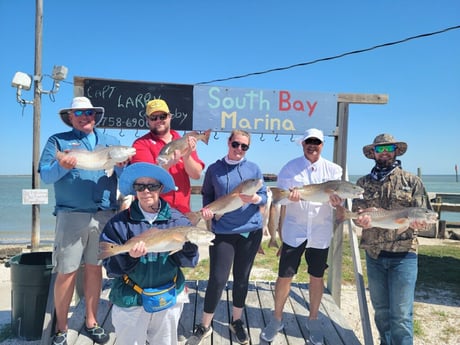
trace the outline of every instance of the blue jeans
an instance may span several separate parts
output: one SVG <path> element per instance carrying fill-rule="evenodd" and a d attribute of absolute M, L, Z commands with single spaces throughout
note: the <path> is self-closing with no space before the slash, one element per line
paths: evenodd
<path fill-rule="evenodd" d="M 408 253 L 407 257 L 381 257 L 374 259 L 366 254 L 366 260 L 369 290 L 372 303 L 375 313 L 375 322 L 380 335 L 380 345 L 413 345 L 413 306 L 416 280 L 417 278 L 418 262 L 416 254 L 412 253 Z"/>

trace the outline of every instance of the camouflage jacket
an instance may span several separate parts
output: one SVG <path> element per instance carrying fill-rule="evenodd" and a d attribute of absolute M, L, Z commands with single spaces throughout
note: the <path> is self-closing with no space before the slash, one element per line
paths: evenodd
<path fill-rule="evenodd" d="M 427 194 L 420 178 L 397 167 L 382 181 L 376 181 L 369 175 L 364 176 L 359 179 L 356 184 L 364 189 L 363 199 L 354 199 L 352 209 L 355 211 L 372 207 L 387 209 L 388 210 L 406 207 L 427 207 Z M 377 228 L 363 229 L 360 244 L 360 248 L 365 249 L 368 254 L 373 258 L 377 258 L 381 251 L 392 252 L 417 252 L 418 243 L 417 238 L 417 230 L 410 228 L 398 235 L 397 230 Z"/>

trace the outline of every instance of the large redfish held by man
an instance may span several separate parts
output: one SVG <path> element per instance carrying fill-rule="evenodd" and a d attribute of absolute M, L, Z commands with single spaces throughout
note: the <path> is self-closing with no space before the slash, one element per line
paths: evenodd
<path fill-rule="evenodd" d="M 196 131 L 189 132 L 182 137 L 178 139 L 172 141 L 165 145 L 161 150 L 157 158 L 157 161 L 160 166 L 167 166 L 174 158 L 175 152 L 178 151 L 180 152 L 180 158 L 190 152 L 190 148 L 188 142 L 188 137 L 194 137 L 198 140 L 202 141 L 207 145 L 210 137 L 211 129 L 209 129 L 202 133 L 199 133 Z"/>
<path fill-rule="evenodd" d="M 328 203 L 330 195 L 338 195 L 341 199 L 352 198 L 362 198 L 364 189 L 354 184 L 347 181 L 337 180 L 332 180 L 321 183 L 305 185 L 300 187 L 291 188 L 299 191 L 301 200 L 313 202 Z M 288 197 L 291 191 L 292 190 L 286 190 L 276 187 L 270 187 L 272 192 L 272 200 L 273 204 L 279 204 L 277 203 L 285 204 L 289 203 Z"/>

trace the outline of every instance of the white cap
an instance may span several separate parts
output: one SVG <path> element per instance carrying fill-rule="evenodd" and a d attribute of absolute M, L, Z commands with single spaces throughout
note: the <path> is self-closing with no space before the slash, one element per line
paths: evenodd
<path fill-rule="evenodd" d="M 322 141 L 320 142 L 324 142 L 324 135 L 322 131 L 318 129 L 314 128 L 313 128 L 306 130 L 301 140 L 298 141 L 300 142 L 304 141 L 310 138 L 316 138 L 320 140 Z"/>

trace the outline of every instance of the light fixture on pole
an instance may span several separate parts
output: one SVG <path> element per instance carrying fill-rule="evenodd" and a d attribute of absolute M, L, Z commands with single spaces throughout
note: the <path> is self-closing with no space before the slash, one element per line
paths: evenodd
<path fill-rule="evenodd" d="M 56 94 L 59 90 L 60 86 L 60 82 L 67 77 L 68 69 L 67 67 L 59 65 L 54 65 L 51 77 L 53 80 L 53 84 L 51 90 L 44 90 L 41 88 L 41 84 L 43 76 L 32 76 L 26 73 L 20 71 L 16 72 L 13 78 L 11 86 L 17 89 L 16 96 L 17 102 L 23 105 L 30 104 L 34 104 L 33 100 L 29 101 L 22 98 L 22 91 L 29 91 L 32 84 L 32 80 L 38 84 L 38 89 L 37 91 L 41 94 Z"/>
<path fill-rule="evenodd" d="M 40 27 L 36 35 L 35 75 L 33 77 L 23 72 L 16 72 L 12 81 L 12 87 L 16 88 L 16 99 L 23 107 L 28 104 L 32 104 L 34 109 L 33 124 L 33 134 L 32 186 L 32 190 L 29 191 L 32 195 L 41 193 L 40 186 L 40 180 L 38 170 L 38 166 L 40 154 L 39 148 L 40 144 L 40 129 L 41 107 L 41 94 L 48 94 L 50 97 L 58 92 L 60 87 L 60 82 L 66 78 L 68 70 L 66 66 L 54 66 L 51 77 L 53 81 L 52 87 L 49 91 L 42 88 L 41 55 L 41 26 L 42 11 L 41 0 L 37 0 L 39 5 L 37 7 L 37 22 L 41 24 L 36 26 Z M 32 205 L 32 224 L 31 247 L 31 251 L 38 251 L 40 242 L 40 203 L 44 203 L 36 200 Z M 34 82 L 34 99 L 29 101 L 22 98 L 22 90 L 27 91 L 31 89 L 32 81 Z"/>

